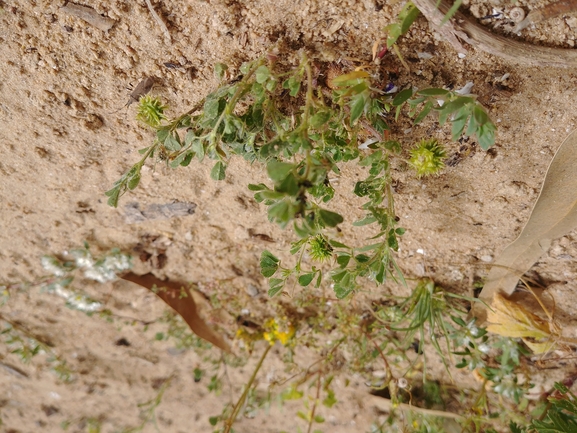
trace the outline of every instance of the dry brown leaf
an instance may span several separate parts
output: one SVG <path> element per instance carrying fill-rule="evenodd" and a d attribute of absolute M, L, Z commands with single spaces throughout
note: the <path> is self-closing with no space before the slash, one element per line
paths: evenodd
<path fill-rule="evenodd" d="M 185 321 L 196 335 L 225 351 L 231 353 L 231 348 L 227 341 L 206 324 L 197 311 L 197 307 L 191 292 L 187 284 L 183 284 L 178 282 L 164 281 L 151 274 L 139 275 L 132 273 L 127 273 L 120 278 L 135 283 L 152 291 L 179 314 Z"/>
<path fill-rule="evenodd" d="M 528 221 L 518 238 L 505 249 L 497 259 L 490 271 L 483 289 L 479 297 L 482 301 L 489 303 L 497 293 L 503 293 L 509 295 L 513 292 L 521 276 L 530 269 L 533 265 L 550 246 L 552 241 L 564 235 L 577 227 L 577 156 L 577 131 L 573 131 L 565 140 L 556 153 L 548 169 L 542 189 Z M 473 307 L 473 314 L 483 323 L 486 313 L 485 309 L 482 303 L 476 303 Z"/>
<path fill-rule="evenodd" d="M 542 354 L 550 351 L 555 347 L 558 336 L 553 334 L 550 323 L 537 316 L 520 305 L 507 299 L 500 295 L 496 294 L 487 315 L 488 322 L 487 331 L 508 337 L 517 338 L 522 338 L 526 345 L 536 354 Z"/>

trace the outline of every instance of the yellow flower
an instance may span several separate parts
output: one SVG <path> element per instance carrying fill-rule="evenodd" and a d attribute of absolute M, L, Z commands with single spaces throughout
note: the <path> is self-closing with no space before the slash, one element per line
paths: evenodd
<path fill-rule="evenodd" d="M 286 346 L 290 341 L 295 334 L 295 329 L 293 325 L 286 321 L 286 317 L 279 323 L 276 319 L 272 318 L 265 322 L 264 326 L 267 331 L 263 333 L 264 339 L 268 341 L 272 345 L 278 340 L 282 344 Z"/>

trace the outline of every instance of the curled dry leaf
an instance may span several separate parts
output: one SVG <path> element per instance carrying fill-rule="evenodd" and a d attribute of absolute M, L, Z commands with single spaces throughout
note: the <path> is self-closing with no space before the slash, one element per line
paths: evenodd
<path fill-rule="evenodd" d="M 539 196 L 528 221 L 518 238 L 506 248 L 497 259 L 489 273 L 479 298 L 487 304 L 491 303 L 495 295 L 499 293 L 510 295 L 514 290 L 521 276 L 530 269 L 533 265 L 549 248 L 553 240 L 560 237 L 577 228 L 577 169 L 577 131 L 573 131 L 565 140 L 555 155 L 549 167 Z M 473 315 L 483 322 L 486 316 L 486 311 L 483 303 L 474 303 L 473 308 Z"/>
<path fill-rule="evenodd" d="M 518 338 L 522 338 L 525 344 L 536 354 L 544 354 L 554 349 L 559 336 L 557 327 L 551 322 L 547 322 L 518 304 L 509 300 L 498 294 L 493 299 L 491 306 L 492 309 L 488 311 L 487 316 L 488 323 L 487 331 L 507 337 Z"/>
<path fill-rule="evenodd" d="M 169 281 L 164 281 L 151 274 L 139 275 L 132 273 L 127 273 L 120 278 L 135 283 L 152 291 L 179 314 L 185 321 L 196 335 L 225 351 L 231 353 L 231 348 L 227 341 L 220 335 L 207 325 L 197 312 L 197 307 L 188 285 L 177 282 Z"/>

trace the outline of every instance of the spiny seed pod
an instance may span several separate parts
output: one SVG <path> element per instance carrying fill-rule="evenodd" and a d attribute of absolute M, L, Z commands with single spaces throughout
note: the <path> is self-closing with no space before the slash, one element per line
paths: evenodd
<path fill-rule="evenodd" d="M 163 105 L 161 101 L 158 97 L 154 97 L 150 95 L 146 95 L 141 97 L 139 101 L 137 113 L 137 120 L 138 120 L 154 128 L 158 127 L 162 121 L 167 118 L 163 115 L 164 111 L 167 107 Z"/>
<path fill-rule="evenodd" d="M 312 259 L 320 261 L 323 261 L 332 257 L 333 249 L 325 237 L 321 235 L 317 235 L 309 240 L 309 253 Z"/>
<path fill-rule="evenodd" d="M 445 148 L 435 139 L 430 139 L 428 140 L 423 140 L 418 144 L 416 148 L 410 151 L 411 156 L 408 162 L 416 171 L 418 177 L 420 177 L 437 174 L 443 169 L 445 164 L 443 160 L 446 156 Z"/>

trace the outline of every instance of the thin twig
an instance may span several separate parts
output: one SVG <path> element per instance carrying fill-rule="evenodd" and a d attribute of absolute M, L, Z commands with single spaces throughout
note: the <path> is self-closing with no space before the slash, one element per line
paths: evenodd
<path fill-rule="evenodd" d="M 245 401 L 257 375 L 266 357 L 273 345 L 268 345 L 266 349 L 260 359 L 251 377 L 246 385 L 243 393 L 237 402 L 230 416 L 225 422 L 225 428 L 224 433 L 229 433 Z"/>
<path fill-rule="evenodd" d="M 314 422 L 314 419 L 317 406 L 320 396 L 321 382 L 323 370 L 321 368 L 318 373 L 317 387 L 315 400 L 310 414 L 309 424 L 308 426 L 307 433 L 311 433 L 312 426 Z"/>
<path fill-rule="evenodd" d="M 155 20 L 161 28 L 169 42 L 173 41 L 172 40 L 170 33 L 166 25 L 159 16 L 154 9 L 150 1 L 151 0 L 145 0 L 145 1 L 150 12 Z"/>

